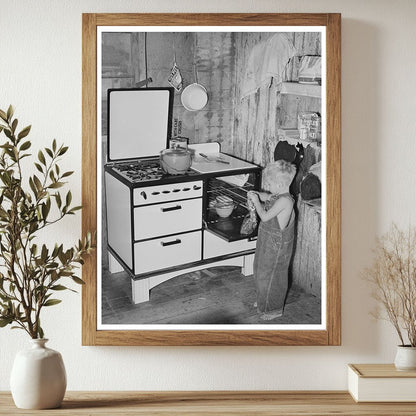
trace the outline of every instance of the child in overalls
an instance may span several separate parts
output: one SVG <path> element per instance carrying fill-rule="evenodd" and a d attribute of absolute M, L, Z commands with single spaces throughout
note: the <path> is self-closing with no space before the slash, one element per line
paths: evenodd
<path fill-rule="evenodd" d="M 254 264 L 254 275 L 257 292 L 257 309 L 263 320 L 271 320 L 282 316 L 288 287 L 288 270 L 293 250 L 295 223 L 294 200 L 289 191 L 289 187 L 296 173 L 296 166 L 284 160 L 279 160 L 267 165 L 263 172 L 263 189 L 267 192 L 256 192 L 252 191 L 248 193 L 248 198 L 254 206 L 261 220 L 259 225 Z"/>

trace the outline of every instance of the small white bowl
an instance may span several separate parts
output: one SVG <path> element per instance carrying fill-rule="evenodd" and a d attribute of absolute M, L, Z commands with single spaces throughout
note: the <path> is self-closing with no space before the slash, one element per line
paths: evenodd
<path fill-rule="evenodd" d="M 234 209 L 234 204 L 232 203 L 230 204 L 223 205 L 221 204 L 217 204 L 215 207 L 216 213 L 222 218 L 226 218 L 229 216 L 230 216 Z"/>

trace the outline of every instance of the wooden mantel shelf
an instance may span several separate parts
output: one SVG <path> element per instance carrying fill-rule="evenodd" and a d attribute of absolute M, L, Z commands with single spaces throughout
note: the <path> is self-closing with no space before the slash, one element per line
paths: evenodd
<path fill-rule="evenodd" d="M 10 393 L 0 391 L 0 415 L 45 415 L 49 416 L 70 415 L 110 415 L 114 416 L 141 415 L 167 415 L 172 416 L 195 415 L 242 415 L 259 416 L 263 415 L 274 416 L 313 415 L 317 416 L 332 415 L 352 415 L 385 416 L 416 415 L 416 403 L 355 403 L 347 392 L 328 391 L 264 392 L 255 391 L 225 392 L 179 392 L 67 392 L 62 407 L 57 409 L 43 411 L 25 410 L 15 408 Z"/>

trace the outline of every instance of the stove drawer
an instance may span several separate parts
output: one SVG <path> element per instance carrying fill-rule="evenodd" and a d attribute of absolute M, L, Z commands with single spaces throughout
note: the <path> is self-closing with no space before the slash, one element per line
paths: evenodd
<path fill-rule="evenodd" d="M 254 250 L 256 247 L 256 240 L 245 239 L 229 242 L 219 237 L 208 231 L 204 231 L 204 248 L 203 259 L 207 259 L 219 256 L 236 253 L 248 250 Z"/>
<path fill-rule="evenodd" d="M 201 260 L 201 231 L 191 232 L 192 233 L 178 234 L 173 236 L 135 243 L 134 246 L 134 255 L 135 265 L 134 274 L 140 274 L 150 272 L 157 270 L 197 261 Z"/>
<path fill-rule="evenodd" d="M 136 241 L 166 235 L 199 229 L 202 227 L 202 198 L 199 198 L 190 200 L 180 201 L 137 207 L 134 210 L 134 238 Z"/>
<path fill-rule="evenodd" d="M 136 206 L 154 203 L 163 203 L 168 201 L 193 198 L 198 197 L 202 197 L 202 181 L 193 181 L 191 182 L 184 182 L 173 184 L 168 184 L 151 186 L 139 188 L 135 188 L 133 191 L 133 204 Z"/>

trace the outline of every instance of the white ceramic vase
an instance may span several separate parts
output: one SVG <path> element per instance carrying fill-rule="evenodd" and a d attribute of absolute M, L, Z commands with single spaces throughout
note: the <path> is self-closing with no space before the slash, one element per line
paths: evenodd
<path fill-rule="evenodd" d="M 64 364 L 60 353 L 45 346 L 47 339 L 31 339 L 31 348 L 17 353 L 15 359 L 12 369 L 10 383 L 11 391 L 16 407 L 24 409 L 47 409 L 59 407 L 61 405 L 66 389 L 66 374 Z"/>
<path fill-rule="evenodd" d="M 400 371 L 416 371 L 416 347 L 406 346 L 398 346 L 396 356 L 394 362 L 396 369 Z"/>

